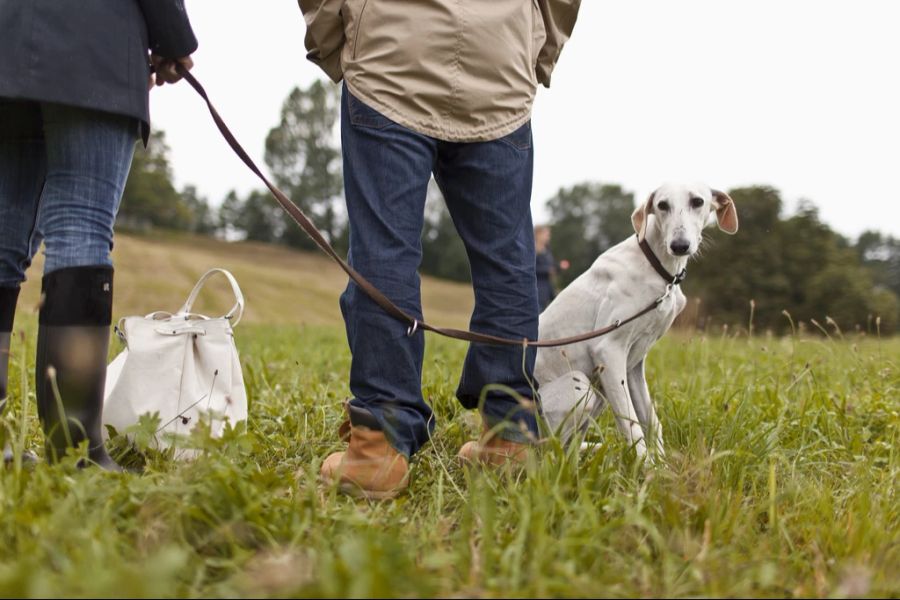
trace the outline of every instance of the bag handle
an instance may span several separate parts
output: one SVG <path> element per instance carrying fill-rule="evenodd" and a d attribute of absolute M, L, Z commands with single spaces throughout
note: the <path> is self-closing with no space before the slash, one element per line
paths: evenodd
<path fill-rule="evenodd" d="M 245 303 L 242 292 L 234 276 L 227 270 L 220 268 L 213 268 L 206 272 L 198 281 L 184 304 L 177 312 L 178 315 L 183 315 L 191 313 L 192 307 L 203 287 L 210 278 L 217 274 L 221 274 L 226 277 L 230 284 L 236 300 L 235 304 L 227 314 L 221 317 L 230 321 L 232 327 L 237 326 L 243 314 Z"/>

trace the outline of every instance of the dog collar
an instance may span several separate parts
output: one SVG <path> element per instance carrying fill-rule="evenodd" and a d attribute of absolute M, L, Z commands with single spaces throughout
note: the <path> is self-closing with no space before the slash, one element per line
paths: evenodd
<path fill-rule="evenodd" d="M 683 282 L 686 277 L 686 268 L 682 269 L 678 274 L 674 275 L 670 274 L 654 253 L 645 239 L 639 239 L 639 245 L 648 261 L 657 273 L 668 283 L 674 285 L 678 285 Z"/>

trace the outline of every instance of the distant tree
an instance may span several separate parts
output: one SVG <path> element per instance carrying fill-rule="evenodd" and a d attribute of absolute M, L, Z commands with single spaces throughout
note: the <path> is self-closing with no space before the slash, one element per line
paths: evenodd
<path fill-rule="evenodd" d="M 855 248 L 858 256 L 864 265 L 871 270 L 877 283 L 891 290 L 900 297 L 900 239 L 872 231 L 866 231 L 858 238 Z"/>
<path fill-rule="evenodd" d="M 588 182 L 561 189 L 547 203 L 552 223 L 551 250 L 557 260 L 569 260 L 571 267 L 566 271 L 561 271 L 558 276 L 558 285 L 565 286 L 583 272 L 606 250 L 634 233 L 631 225 L 630 216 L 635 206 L 634 193 L 625 191 L 620 185 L 608 185 Z"/>
<path fill-rule="evenodd" d="M 246 198 L 240 198 L 236 192 L 232 190 L 226 196 L 219 211 L 219 228 L 225 232 L 227 237 L 237 236 L 242 239 L 272 243 L 279 241 L 286 225 L 283 221 L 281 210 L 270 197 L 268 192 L 258 191 L 251 191 Z"/>
<path fill-rule="evenodd" d="M 872 302 L 877 308 L 876 314 L 881 315 L 884 322 L 882 331 L 896 331 L 900 322 L 900 267 L 900 239 L 872 231 L 867 231 L 860 236 L 855 246 L 855 250 L 859 259 L 872 276 L 876 284 L 876 288 L 873 294 Z M 886 316 L 891 314 L 895 315 L 893 319 Z"/>
<path fill-rule="evenodd" d="M 828 317 L 845 330 L 852 330 L 857 327 L 865 330 L 870 316 L 878 312 L 878 308 L 873 301 L 873 283 L 871 277 L 845 254 L 830 261 L 811 276 L 806 282 L 807 294 L 807 302 L 798 310 L 796 315 L 807 321 L 814 319 L 823 324 Z M 895 314 L 885 315 L 887 326 L 893 327 Z"/>
<path fill-rule="evenodd" d="M 425 220 L 422 237 L 423 255 L 421 267 L 422 272 L 442 278 L 465 282 L 471 281 L 471 274 L 468 259 L 463 242 L 457 232 L 442 195 L 433 179 L 429 185 L 425 211 Z"/>
<path fill-rule="evenodd" d="M 186 225 L 187 229 L 192 232 L 204 235 L 214 235 L 217 225 L 217 216 L 214 211 L 210 206 L 206 198 L 200 196 L 195 186 L 191 185 L 187 185 L 182 190 L 180 194 L 182 203 L 188 209 L 189 217 L 189 221 Z"/>
<path fill-rule="evenodd" d="M 221 233 L 229 240 L 233 233 L 242 237 L 246 234 L 240 227 L 241 214 L 243 206 L 243 202 L 235 190 L 231 190 L 227 194 L 219 208 L 217 218 L 217 229 Z"/>
<path fill-rule="evenodd" d="M 201 198 L 195 186 L 187 186 L 180 192 L 176 191 L 169 159 L 169 151 L 163 131 L 154 131 L 151 135 L 146 148 L 137 146 L 117 219 L 117 226 L 127 229 L 140 229 L 159 228 L 194 232 L 210 236 L 215 232 L 217 219 L 206 198 Z"/>
<path fill-rule="evenodd" d="M 341 209 L 338 205 L 342 192 L 342 182 L 340 152 L 334 133 L 339 111 L 339 90 L 318 80 L 306 89 L 296 88 L 289 94 L 282 107 L 280 123 L 270 131 L 266 139 L 265 160 L 278 186 L 315 221 L 319 228 L 332 243 L 346 238 Z M 277 217 L 285 225 L 279 229 L 279 241 L 299 248 L 314 248 L 314 243 L 284 213 Z"/>
<path fill-rule="evenodd" d="M 730 194 L 736 205 L 740 222 L 740 230 L 737 235 L 728 236 L 711 227 L 704 232 L 704 244 L 699 259 L 688 264 L 688 278 L 683 287 L 688 296 L 698 296 L 702 299 L 703 315 L 721 323 L 744 325 L 748 322 L 750 301 L 755 300 L 757 323 L 773 323 L 783 318 L 781 311 L 796 304 L 791 298 L 791 277 L 780 269 L 782 251 L 779 233 L 779 219 L 782 207 L 781 197 L 775 189 L 761 186 L 731 190 Z"/>
<path fill-rule="evenodd" d="M 824 326 L 829 317 L 844 330 L 867 327 L 873 316 L 881 314 L 885 333 L 897 324 L 896 296 L 891 291 L 878 292 L 871 273 L 861 267 L 857 250 L 820 220 L 816 207 L 811 202 L 801 202 L 796 214 L 786 219 L 780 217 L 782 202 L 777 190 L 763 186 L 737 189 L 730 192 L 739 212 L 741 228 L 737 236 L 727 236 L 709 230 L 703 255 L 689 266 L 689 277 L 684 286 L 686 294 L 701 297 L 702 315 L 716 323 L 747 327 L 750 314 L 750 300 L 754 302 L 754 323 L 757 330 L 785 331 L 790 325 L 782 311 L 787 311 L 795 322 L 815 320 Z"/>
<path fill-rule="evenodd" d="M 865 327 L 869 331 L 875 331 L 877 326 L 877 333 L 888 334 L 900 332 L 900 296 L 886 288 L 878 287 L 871 292 L 868 304 L 870 317 L 867 321 Z M 880 323 L 874 320 L 880 318 Z"/>
<path fill-rule="evenodd" d="M 154 227 L 177 229 L 187 229 L 187 224 L 192 221 L 193 216 L 174 186 L 168 155 L 169 151 L 163 131 L 154 131 L 151 135 L 146 149 L 140 146 L 136 149 L 129 177 L 124 190 L 123 197 L 117 219 L 118 226 L 134 229 L 143 229 Z"/>

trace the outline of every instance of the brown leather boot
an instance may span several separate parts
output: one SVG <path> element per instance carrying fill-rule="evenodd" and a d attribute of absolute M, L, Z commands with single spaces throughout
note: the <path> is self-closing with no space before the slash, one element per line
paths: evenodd
<path fill-rule="evenodd" d="M 517 467 L 523 465 L 530 445 L 502 439 L 497 432 L 491 430 L 488 426 L 484 424 L 483 433 L 479 440 L 469 441 L 462 446 L 457 457 L 463 462 L 467 464 L 495 467 L 513 466 Z"/>
<path fill-rule="evenodd" d="M 327 457 L 322 466 L 320 474 L 323 481 L 332 485 L 337 482 L 341 491 L 351 496 L 377 500 L 392 499 L 408 488 L 408 460 L 390 445 L 383 432 L 358 425 L 352 425 L 348 422 L 341 426 L 341 434 L 349 432 L 349 448 L 344 452 L 334 453 Z"/>

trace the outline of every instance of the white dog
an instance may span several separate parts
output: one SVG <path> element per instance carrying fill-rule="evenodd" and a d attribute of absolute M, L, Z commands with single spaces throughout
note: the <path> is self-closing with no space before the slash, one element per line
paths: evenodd
<path fill-rule="evenodd" d="M 542 348 L 538 349 L 535 376 L 539 384 L 545 417 L 549 425 L 566 440 L 599 414 L 606 400 L 614 412 L 618 428 L 641 457 L 647 455 L 649 443 L 662 456 L 664 452 L 662 430 L 645 380 L 644 361 L 650 348 L 669 328 L 687 303 L 679 285 L 689 258 L 700 248 L 703 228 L 712 222 L 714 212 L 719 228 L 729 234 L 737 233 L 738 220 L 734 203 L 728 195 L 703 185 L 669 185 L 658 188 L 631 216 L 636 235 L 603 253 L 590 268 L 561 292 L 540 316 L 540 339 L 563 338 L 624 321 L 657 300 L 658 304 L 653 310 L 604 336 L 562 348 Z M 603 394 L 599 398 L 593 393 L 592 386 Z"/>

